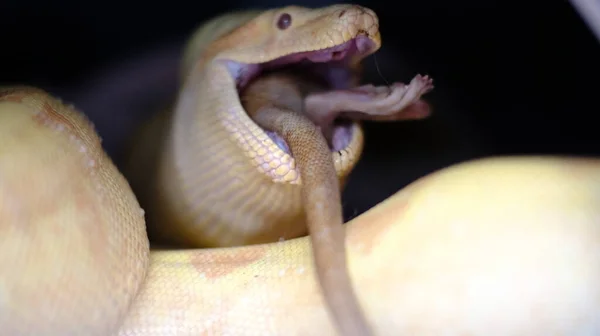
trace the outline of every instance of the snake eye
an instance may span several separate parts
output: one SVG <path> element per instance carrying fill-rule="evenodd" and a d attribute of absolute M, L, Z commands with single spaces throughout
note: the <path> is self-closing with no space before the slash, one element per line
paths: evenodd
<path fill-rule="evenodd" d="M 292 20 L 291 15 L 287 13 L 282 13 L 284 14 L 281 14 L 277 22 L 277 26 L 280 30 L 284 30 L 288 28 L 291 24 Z"/>

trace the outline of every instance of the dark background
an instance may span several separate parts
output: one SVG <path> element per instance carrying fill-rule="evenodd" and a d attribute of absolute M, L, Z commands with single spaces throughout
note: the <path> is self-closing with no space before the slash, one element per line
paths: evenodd
<path fill-rule="evenodd" d="M 380 17 L 383 46 L 377 56 L 377 62 L 385 80 L 408 82 L 417 72 L 434 77 L 436 89 L 426 97 L 434 106 L 434 116 L 426 121 L 365 125 L 367 139 L 364 156 L 352 176 L 344 195 L 347 215 L 352 216 L 362 212 L 419 177 L 457 162 L 488 156 L 533 154 L 600 155 L 600 144 L 596 130 L 600 45 L 567 1 L 529 2 L 454 0 L 428 0 L 396 2 L 367 0 L 358 3 L 374 9 Z M 128 132 L 143 118 L 173 97 L 176 87 L 178 64 L 182 44 L 196 26 L 208 17 L 236 8 L 280 6 L 290 4 L 313 6 L 328 5 L 330 1 L 189 1 L 88 1 L 84 2 L 31 0 L 26 2 L 5 0 L 0 3 L 0 84 L 26 84 L 40 87 L 74 104 L 89 115 L 103 139 L 104 148 L 119 162 L 118 153 Z M 374 70 L 373 57 L 366 60 L 369 81 L 381 84 L 386 83 Z"/>

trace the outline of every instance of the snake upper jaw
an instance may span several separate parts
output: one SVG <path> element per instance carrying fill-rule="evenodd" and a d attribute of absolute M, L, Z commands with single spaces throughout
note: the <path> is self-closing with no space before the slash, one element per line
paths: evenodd
<path fill-rule="evenodd" d="M 351 86 L 353 77 L 356 70 L 356 63 L 372 53 L 377 49 L 377 43 L 365 33 L 360 33 L 353 38 L 347 41 L 331 47 L 322 49 L 295 52 L 263 63 L 243 63 L 230 60 L 224 60 L 227 68 L 230 74 L 235 81 L 238 92 L 248 85 L 250 81 L 260 75 L 261 72 L 279 69 L 286 66 L 295 65 L 308 66 L 305 68 L 317 74 L 325 80 L 330 88 L 335 89 L 343 89 Z"/>

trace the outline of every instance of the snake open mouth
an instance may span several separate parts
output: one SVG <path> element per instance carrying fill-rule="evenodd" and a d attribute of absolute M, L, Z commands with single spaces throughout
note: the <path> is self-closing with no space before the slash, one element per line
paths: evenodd
<path fill-rule="evenodd" d="M 228 69 L 236 82 L 238 94 L 254 79 L 262 74 L 283 69 L 292 69 L 297 70 L 305 76 L 310 76 L 310 81 L 317 82 L 326 90 L 342 90 L 349 89 L 354 85 L 353 81 L 356 75 L 351 65 L 351 61 L 357 58 L 361 59 L 371 53 L 375 47 L 375 43 L 366 34 L 360 34 L 354 38 L 341 44 L 328 48 L 310 51 L 303 51 L 294 53 L 259 64 L 245 64 L 231 61 L 227 62 Z M 352 140 L 355 122 L 338 114 L 327 114 L 318 124 L 328 141 L 332 151 L 340 151 L 346 148 Z M 289 149 L 284 139 L 276 133 L 265 130 L 271 139 L 283 150 L 289 154 Z"/>

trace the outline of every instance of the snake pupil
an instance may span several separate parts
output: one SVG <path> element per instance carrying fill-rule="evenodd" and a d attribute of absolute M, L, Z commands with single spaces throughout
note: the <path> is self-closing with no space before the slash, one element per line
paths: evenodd
<path fill-rule="evenodd" d="M 280 30 L 284 30 L 288 28 L 291 24 L 292 19 L 289 13 L 283 13 L 279 18 L 277 22 L 277 25 Z"/>

